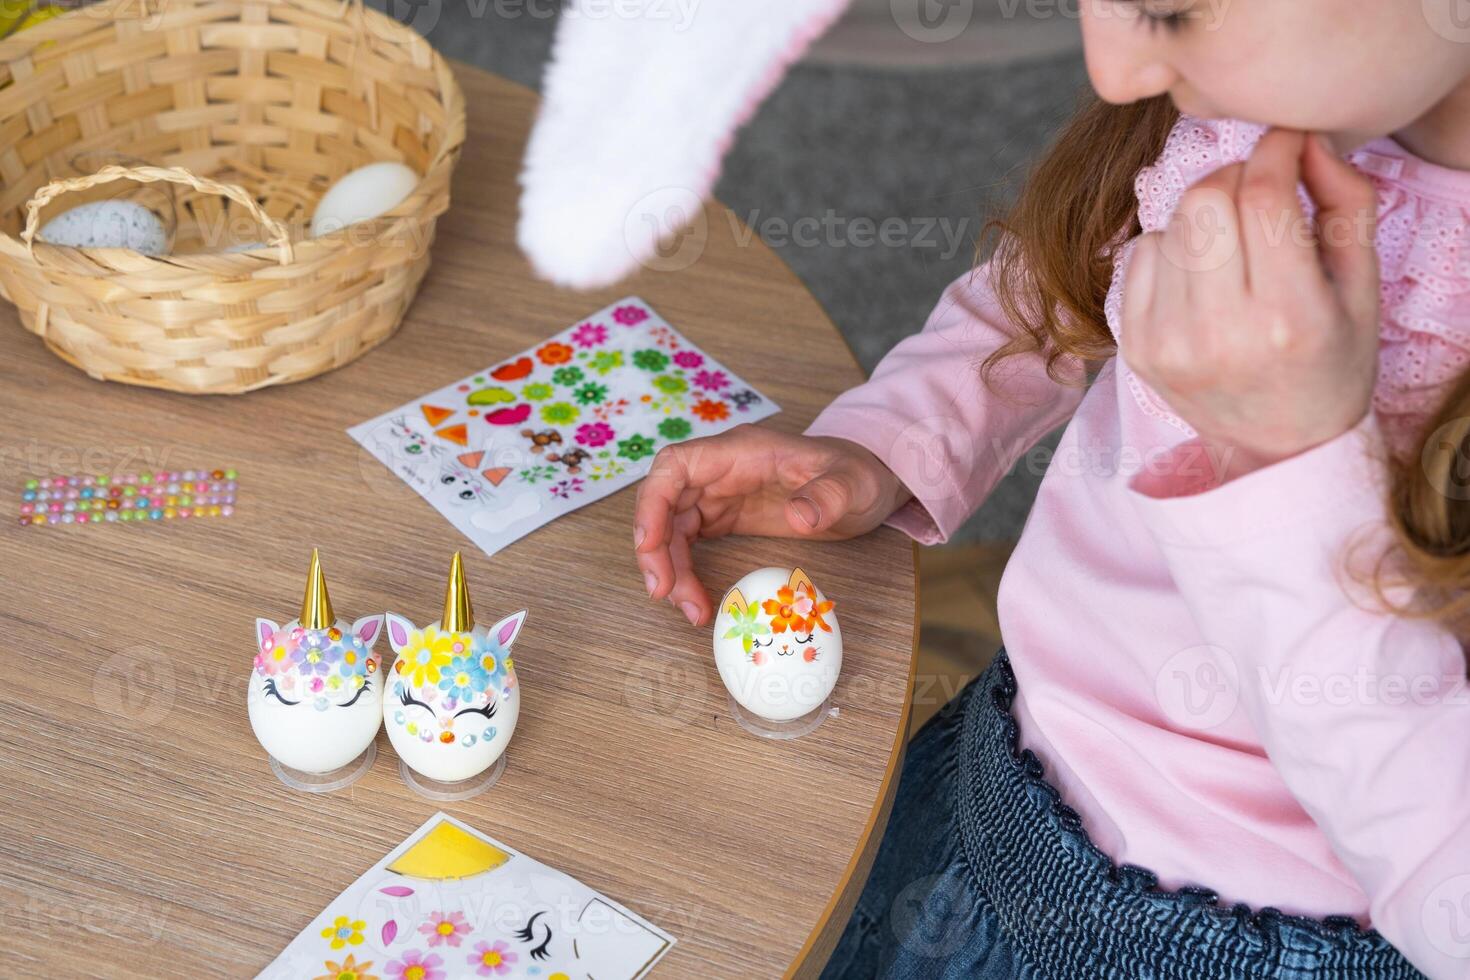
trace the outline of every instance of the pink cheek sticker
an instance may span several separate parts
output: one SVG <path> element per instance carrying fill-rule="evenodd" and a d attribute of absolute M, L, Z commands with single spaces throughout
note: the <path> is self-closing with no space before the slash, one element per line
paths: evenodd
<path fill-rule="evenodd" d="M 752 655 L 752 662 L 758 666 L 764 664 L 766 660 L 766 654 L 760 650 L 755 650 Z"/>
<path fill-rule="evenodd" d="M 809 663 L 815 661 L 818 655 L 818 650 L 814 647 L 807 647 L 803 653 L 804 660 Z"/>

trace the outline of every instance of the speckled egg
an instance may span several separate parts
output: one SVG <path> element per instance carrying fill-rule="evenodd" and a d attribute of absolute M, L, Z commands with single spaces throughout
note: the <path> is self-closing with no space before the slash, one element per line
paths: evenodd
<path fill-rule="evenodd" d="M 81 204 L 52 218 L 40 229 L 39 238 L 49 244 L 72 247 L 128 248 L 149 256 L 161 256 L 169 252 L 168 234 L 163 223 L 153 211 L 135 202 L 124 200 L 103 200 Z"/>

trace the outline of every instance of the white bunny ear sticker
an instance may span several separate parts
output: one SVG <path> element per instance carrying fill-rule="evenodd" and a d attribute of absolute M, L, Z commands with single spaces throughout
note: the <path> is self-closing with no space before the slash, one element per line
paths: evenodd
<path fill-rule="evenodd" d="M 352 634 L 362 641 L 367 650 L 371 650 L 382 632 L 384 617 L 376 614 L 362 617 L 351 625 Z"/>
<path fill-rule="evenodd" d="M 391 648 L 397 653 L 401 653 L 408 644 L 409 636 L 417 630 L 413 623 L 404 617 L 390 612 L 384 615 L 386 630 Z"/>
<path fill-rule="evenodd" d="M 280 631 L 280 626 L 273 621 L 263 618 L 256 618 L 257 645 L 264 649 L 273 640 L 276 633 Z"/>
<path fill-rule="evenodd" d="M 488 631 L 490 638 L 508 650 L 518 636 L 525 619 L 527 612 L 523 610 L 506 617 L 495 624 Z"/>
<path fill-rule="evenodd" d="M 734 0 L 718 3 L 669 4 L 666 0 L 620 0 L 618 17 L 596 16 L 584 8 L 604 0 L 575 0 L 558 24 L 551 62 L 543 81 L 543 103 L 524 160 L 518 241 L 539 275 L 559 285 L 588 289 L 612 284 L 642 266 L 672 271 L 695 262 L 703 245 L 662 251 L 685 224 L 703 220 L 702 201 L 708 197 L 733 136 L 809 45 L 839 17 L 850 0 Z M 659 70 L 629 70 L 629 65 L 660 66 Z"/>

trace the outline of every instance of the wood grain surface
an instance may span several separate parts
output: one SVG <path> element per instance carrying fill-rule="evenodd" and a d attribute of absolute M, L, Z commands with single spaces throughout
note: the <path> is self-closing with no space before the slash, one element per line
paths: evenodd
<path fill-rule="evenodd" d="M 598 294 L 569 294 L 536 281 L 513 243 L 517 172 L 536 97 L 476 69 L 457 67 L 469 103 L 469 139 L 424 288 L 398 336 L 355 364 L 312 381 L 234 397 L 193 397 L 96 382 L 50 355 L 6 307 L 0 315 L 0 488 L 5 492 L 0 613 L 5 677 L 0 696 L 0 959 L 9 976 L 248 976 L 266 965 L 336 894 L 439 807 L 405 788 L 385 736 L 373 771 L 347 791 L 322 797 L 291 792 L 276 780 L 246 721 L 245 698 L 255 615 L 289 620 L 298 609 L 311 546 L 320 546 L 336 612 L 350 618 L 391 608 L 420 621 L 437 618 L 450 553 L 462 547 L 478 616 L 530 609 L 515 656 L 525 703 L 502 781 L 487 795 L 443 809 L 625 903 L 676 935 L 679 944 L 654 974 L 671 977 L 767 977 L 820 970 L 881 835 L 906 726 L 916 623 L 913 547 L 888 528 L 857 541 L 812 545 L 753 538 L 704 543 L 697 556 L 708 586 L 721 590 L 756 566 L 801 564 L 837 603 L 847 648 L 834 719 L 795 743 L 758 740 L 734 725 L 711 657 L 709 630 L 691 628 L 671 606 L 647 601 L 631 552 L 631 490 L 557 520 L 489 560 L 344 434 L 347 427 L 524 348 L 620 296 L 637 292 L 686 335 L 779 402 L 784 411 L 764 424 L 795 433 L 861 373 L 826 315 L 779 259 L 716 204 L 673 265 Z M 241 490 L 235 518 L 89 527 L 19 527 L 19 484 L 30 476 L 235 466 Z"/>

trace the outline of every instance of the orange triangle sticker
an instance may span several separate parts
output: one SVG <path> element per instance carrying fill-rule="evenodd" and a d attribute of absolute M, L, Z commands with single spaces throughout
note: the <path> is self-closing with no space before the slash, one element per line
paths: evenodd
<path fill-rule="evenodd" d="M 466 424 L 458 424 L 437 430 L 435 434 L 441 438 L 453 442 L 462 446 L 467 446 L 468 442 L 468 436 Z"/>
<path fill-rule="evenodd" d="M 485 469 L 482 474 L 492 485 L 498 487 L 513 470 L 508 467 Z"/>
<path fill-rule="evenodd" d="M 456 410 L 425 404 L 421 406 L 421 411 L 430 426 L 434 426 L 438 425 L 453 415 Z"/>
<path fill-rule="evenodd" d="M 480 465 L 485 452 L 482 451 L 463 454 L 457 457 L 458 461 L 467 468 L 472 470 L 477 469 Z"/>

